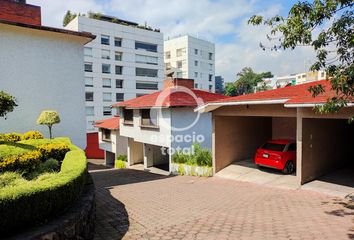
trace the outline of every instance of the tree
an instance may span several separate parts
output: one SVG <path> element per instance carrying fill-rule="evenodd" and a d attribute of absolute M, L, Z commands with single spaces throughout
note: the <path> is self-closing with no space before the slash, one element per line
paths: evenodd
<path fill-rule="evenodd" d="M 0 91 L 0 117 L 4 117 L 6 118 L 7 113 L 12 112 L 16 106 L 19 106 L 16 104 L 16 100 L 14 97 L 7 93 L 3 91 Z"/>
<path fill-rule="evenodd" d="M 63 27 L 67 26 L 67 24 L 71 22 L 77 15 L 76 13 L 71 13 L 71 12 L 69 9 L 64 16 L 63 23 Z"/>
<path fill-rule="evenodd" d="M 255 88 L 258 84 L 263 82 L 263 78 L 269 78 L 273 77 L 272 73 L 270 72 L 255 73 L 250 67 L 246 67 L 241 70 L 242 71 L 236 74 L 239 78 L 235 83 L 236 91 L 236 95 L 239 95 L 253 93 Z"/>
<path fill-rule="evenodd" d="M 274 45 L 267 47 L 261 43 L 260 46 L 265 51 L 268 47 L 272 50 L 287 49 L 294 49 L 304 45 L 310 47 L 316 52 L 316 61 L 309 69 L 313 71 L 325 69 L 330 82 L 331 89 L 336 95 L 326 100 L 326 104 L 315 107 L 315 112 L 322 113 L 333 113 L 337 112 L 344 107 L 353 99 L 354 91 L 354 14 L 353 8 L 354 4 L 353 0 L 314 0 L 313 2 L 305 1 L 301 1 L 295 4 L 290 10 L 287 17 L 277 15 L 269 19 L 265 19 L 261 16 L 252 16 L 249 20 L 249 24 L 256 25 L 265 25 L 271 28 L 270 34 L 266 36 L 270 42 L 278 42 Z M 319 84 L 308 88 L 314 98 L 325 92 L 324 87 Z M 354 121 L 354 115 L 350 120 Z"/>
<path fill-rule="evenodd" d="M 225 85 L 225 95 L 228 96 L 236 96 L 236 88 L 234 83 L 228 82 Z"/>
<path fill-rule="evenodd" d="M 50 139 L 52 139 L 52 127 L 55 123 L 56 124 L 60 123 L 60 119 L 59 115 L 56 111 L 50 110 L 45 110 L 47 111 L 42 111 L 40 115 L 37 120 L 37 124 L 46 125 L 48 126 L 49 130 Z"/>

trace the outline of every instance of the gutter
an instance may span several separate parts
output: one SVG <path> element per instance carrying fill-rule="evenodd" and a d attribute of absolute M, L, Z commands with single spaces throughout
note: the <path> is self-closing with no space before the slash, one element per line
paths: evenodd
<path fill-rule="evenodd" d="M 305 103 L 301 104 L 284 104 L 285 107 L 290 108 L 308 107 L 314 107 L 323 105 L 326 103 Z M 346 103 L 348 104 L 344 107 L 353 107 L 354 105 L 354 103 Z"/>

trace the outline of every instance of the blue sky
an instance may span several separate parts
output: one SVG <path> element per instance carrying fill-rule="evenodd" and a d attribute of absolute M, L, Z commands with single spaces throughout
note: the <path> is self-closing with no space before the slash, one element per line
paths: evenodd
<path fill-rule="evenodd" d="M 296 0 L 202 0 L 115 0 L 77 0 L 73 1 L 67 0 L 58 1 L 38 0 L 28 0 L 28 3 L 42 6 L 42 21 L 44 25 L 60 27 L 64 15 L 67 10 L 84 13 L 90 10 L 100 12 L 142 24 L 146 23 L 154 28 L 160 28 L 165 38 L 183 34 L 190 34 L 214 42 L 216 46 L 216 74 L 224 77 L 226 81 L 234 81 L 237 73 L 244 67 L 251 67 L 256 71 L 272 71 L 276 76 L 305 71 L 313 60 L 313 51 L 308 48 L 301 48 L 294 51 L 286 51 L 278 52 L 262 51 L 259 47 L 260 42 L 267 43 L 266 34 L 270 31 L 265 27 L 256 27 L 247 25 L 247 21 L 254 13 L 270 17 L 276 14 L 286 15 L 293 4 L 297 2 Z"/>

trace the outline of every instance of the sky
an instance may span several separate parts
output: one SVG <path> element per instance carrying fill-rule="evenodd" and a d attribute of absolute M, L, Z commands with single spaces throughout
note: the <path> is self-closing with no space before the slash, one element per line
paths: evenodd
<path fill-rule="evenodd" d="M 267 44 L 266 34 L 270 32 L 266 26 L 256 26 L 247 25 L 247 20 L 254 14 L 270 17 L 278 14 L 286 16 L 292 5 L 298 0 L 168 0 L 63 0 L 59 1 L 51 0 L 27 0 L 27 3 L 42 6 L 42 24 L 47 26 L 62 27 L 63 17 L 67 10 L 84 13 L 90 11 L 99 12 L 142 24 L 146 23 L 153 28 L 159 28 L 164 34 L 164 38 L 172 37 L 185 34 L 189 34 L 215 43 L 216 49 L 216 75 L 222 75 L 227 82 L 236 80 L 236 75 L 243 67 L 251 67 L 257 72 L 270 71 L 277 76 L 307 71 L 314 58 L 314 52 L 308 47 L 303 47 L 299 49 L 275 52 L 269 50 L 263 51 L 259 46 L 260 42 Z"/>

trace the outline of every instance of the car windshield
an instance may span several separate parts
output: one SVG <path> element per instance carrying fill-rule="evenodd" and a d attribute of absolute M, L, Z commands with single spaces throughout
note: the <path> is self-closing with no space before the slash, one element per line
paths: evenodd
<path fill-rule="evenodd" d="M 274 151 L 278 151 L 282 152 L 284 149 L 286 145 L 284 144 L 280 144 L 268 142 L 264 144 L 261 148 L 262 149 Z"/>

